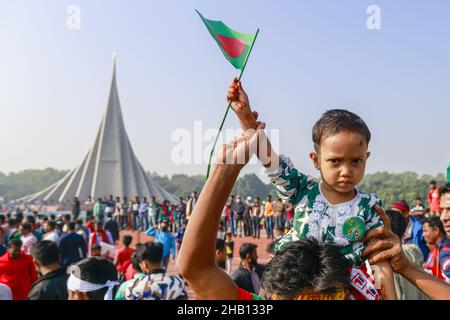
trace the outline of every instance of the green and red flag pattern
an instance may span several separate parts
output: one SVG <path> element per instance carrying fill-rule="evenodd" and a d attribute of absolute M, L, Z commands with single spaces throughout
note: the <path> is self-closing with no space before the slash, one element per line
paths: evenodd
<path fill-rule="evenodd" d="M 255 34 L 251 35 L 238 32 L 226 26 L 223 22 L 219 21 L 208 20 L 201 15 L 199 11 L 195 10 L 199 15 L 206 26 L 208 30 L 219 46 L 227 60 L 237 69 L 242 69 L 250 52 L 251 47 L 256 35 Z"/>

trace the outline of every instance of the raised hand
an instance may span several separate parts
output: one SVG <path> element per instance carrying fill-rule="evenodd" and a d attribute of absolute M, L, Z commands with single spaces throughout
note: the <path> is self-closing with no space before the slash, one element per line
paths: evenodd
<path fill-rule="evenodd" d="M 367 242 L 367 245 L 362 255 L 369 258 L 369 264 L 376 264 L 380 262 L 388 260 L 394 272 L 398 272 L 407 267 L 410 263 L 402 249 L 401 242 L 397 235 L 392 232 L 391 227 L 390 219 L 381 207 L 375 206 L 376 211 L 383 221 L 384 226 L 369 231 L 364 237 L 363 242 Z"/>
<path fill-rule="evenodd" d="M 219 150 L 216 157 L 216 164 L 219 165 L 236 166 L 240 168 L 244 167 L 249 161 L 253 154 L 257 154 L 258 150 L 259 150 L 258 145 L 260 136 L 265 137 L 263 130 L 266 124 L 262 123 L 258 123 L 257 130 L 251 129 L 247 130 L 246 133 L 235 139 L 230 143 L 223 145 Z"/>
<path fill-rule="evenodd" d="M 251 129 L 256 130 L 257 126 L 258 126 L 256 122 L 257 114 L 255 118 L 255 113 L 251 109 L 249 99 L 242 86 L 242 83 L 235 78 L 230 86 L 229 86 L 227 94 L 227 101 L 231 102 L 231 107 L 238 117 L 241 127 L 245 131 Z"/>

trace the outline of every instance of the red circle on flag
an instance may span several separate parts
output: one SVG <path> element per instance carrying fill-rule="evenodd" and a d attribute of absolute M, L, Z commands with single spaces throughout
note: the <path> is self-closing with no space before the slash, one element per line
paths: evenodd
<path fill-rule="evenodd" d="M 217 34 L 221 47 L 233 58 L 237 58 L 241 56 L 244 51 L 246 46 L 246 42 L 240 39 L 228 37 L 223 35 Z"/>

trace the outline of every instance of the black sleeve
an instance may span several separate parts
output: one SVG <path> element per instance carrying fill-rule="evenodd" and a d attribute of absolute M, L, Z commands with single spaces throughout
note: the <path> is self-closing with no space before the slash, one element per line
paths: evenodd
<path fill-rule="evenodd" d="M 27 298 L 27 300 L 40 300 L 41 297 L 40 296 L 41 287 L 39 285 L 34 287 L 33 287 L 30 292 Z"/>

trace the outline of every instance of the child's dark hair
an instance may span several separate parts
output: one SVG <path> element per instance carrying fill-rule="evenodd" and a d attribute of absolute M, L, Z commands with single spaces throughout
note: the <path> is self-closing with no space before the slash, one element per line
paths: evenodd
<path fill-rule="evenodd" d="M 328 137 L 343 132 L 359 133 L 363 136 L 368 145 L 371 139 L 371 134 L 369 129 L 365 122 L 356 114 L 346 110 L 338 109 L 333 109 L 325 112 L 315 124 L 312 131 L 312 135 L 315 151 L 319 152 L 322 137 Z"/>

